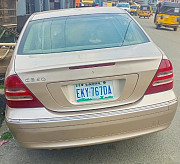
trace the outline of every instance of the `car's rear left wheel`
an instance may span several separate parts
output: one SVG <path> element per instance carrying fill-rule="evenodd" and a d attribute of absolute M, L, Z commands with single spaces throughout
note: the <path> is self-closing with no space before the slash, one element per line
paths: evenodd
<path fill-rule="evenodd" d="M 160 25 L 158 24 L 156 24 L 156 29 L 160 29 Z"/>
<path fill-rule="evenodd" d="M 173 31 L 177 31 L 177 27 L 172 28 L 175 30 Z"/>

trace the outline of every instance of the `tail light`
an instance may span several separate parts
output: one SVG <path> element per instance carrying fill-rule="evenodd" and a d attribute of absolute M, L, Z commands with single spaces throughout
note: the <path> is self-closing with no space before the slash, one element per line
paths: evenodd
<path fill-rule="evenodd" d="M 43 107 L 43 105 L 41 103 L 29 90 L 17 75 L 16 74 L 8 77 L 7 78 L 5 82 L 5 93 L 7 104 L 9 107 L 16 108 L 28 108 Z"/>
<path fill-rule="evenodd" d="M 156 73 L 151 83 L 145 93 L 146 94 L 151 94 L 165 91 L 169 90 L 173 88 L 173 69 L 172 65 L 170 61 L 166 59 L 163 59 L 161 62 L 157 72 Z"/>
<path fill-rule="evenodd" d="M 179 17 L 176 17 L 176 21 L 179 22 Z"/>
<path fill-rule="evenodd" d="M 163 15 L 161 15 L 160 18 L 163 19 Z"/>

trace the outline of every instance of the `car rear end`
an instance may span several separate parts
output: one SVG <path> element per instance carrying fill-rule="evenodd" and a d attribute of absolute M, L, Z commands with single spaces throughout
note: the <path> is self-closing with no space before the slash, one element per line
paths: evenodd
<path fill-rule="evenodd" d="M 151 6 L 141 6 L 140 8 L 139 17 L 148 17 L 149 18 L 151 14 L 150 7 Z"/>
<path fill-rule="evenodd" d="M 47 149 L 73 147 L 111 142 L 126 139 L 161 130 L 167 128 L 170 124 L 174 116 L 177 106 L 177 100 L 173 90 L 173 70 L 171 62 L 166 57 L 150 40 L 134 20 L 127 13 L 115 8 L 103 8 L 100 10 L 93 8 L 91 9 L 75 9 L 39 14 L 32 16 L 28 21 L 21 35 L 6 76 L 5 91 L 7 101 L 6 120 L 8 125 L 14 136 L 22 146 L 29 148 L 43 148 Z"/>
<path fill-rule="evenodd" d="M 163 26 L 170 27 L 178 27 L 179 25 L 179 16 L 174 15 L 162 14 L 158 14 L 157 17 L 157 23 Z"/>
<path fill-rule="evenodd" d="M 142 10 L 142 12 L 140 9 L 139 16 L 145 17 L 149 17 L 150 15 L 150 11 L 146 10 Z"/>

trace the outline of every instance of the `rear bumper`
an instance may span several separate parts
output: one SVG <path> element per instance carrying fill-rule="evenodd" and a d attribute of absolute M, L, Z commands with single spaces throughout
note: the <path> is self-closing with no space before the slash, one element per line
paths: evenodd
<path fill-rule="evenodd" d="M 139 16 L 143 16 L 146 17 L 150 16 L 150 13 L 142 13 L 144 14 L 140 13 L 139 12 Z"/>
<path fill-rule="evenodd" d="M 175 97 L 172 100 L 155 104 L 145 106 L 133 107 L 129 108 L 127 107 L 123 109 L 120 107 L 115 107 L 109 112 L 103 112 L 91 114 L 84 114 L 76 116 L 57 117 L 57 118 L 31 119 L 25 120 L 27 119 L 14 120 L 6 117 L 7 123 L 14 136 L 23 147 L 32 148 L 40 148 L 44 149 L 63 148 L 90 145 L 116 141 L 130 138 L 154 132 L 167 128 L 170 124 L 173 118 L 177 108 L 177 100 Z"/>
<path fill-rule="evenodd" d="M 175 24 L 163 23 L 159 23 L 159 25 L 167 27 L 178 27 L 179 25 L 180 24 Z"/>

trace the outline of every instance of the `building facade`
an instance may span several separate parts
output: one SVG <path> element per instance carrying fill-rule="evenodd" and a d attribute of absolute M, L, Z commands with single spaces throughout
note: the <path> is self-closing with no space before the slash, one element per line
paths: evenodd
<path fill-rule="evenodd" d="M 18 0 L 17 7 L 17 15 L 20 16 L 28 14 L 31 14 L 35 12 L 38 12 L 50 10 L 54 10 L 68 8 L 72 8 L 76 6 L 76 0 Z"/>
<path fill-rule="evenodd" d="M 16 14 L 16 0 L 0 0 L 0 23 L 1 25 L 10 24 L 15 24 L 17 23 Z"/>
<path fill-rule="evenodd" d="M 134 1 L 140 4 L 148 4 L 152 6 L 156 6 L 159 2 L 164 2 L 162 1 L 171 2 L 180 3 L 180 0 L 136 0 Z"/>
<path fill-rule="evenodd" d="M 171 2 L 180 3 L 180 0 L 165 0 L 167 2 Z M 164 0 L 158 0 L 158 2 L 163 2 Z"/>

